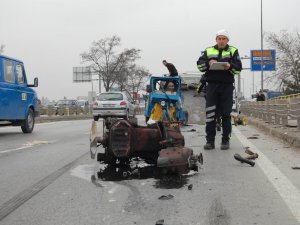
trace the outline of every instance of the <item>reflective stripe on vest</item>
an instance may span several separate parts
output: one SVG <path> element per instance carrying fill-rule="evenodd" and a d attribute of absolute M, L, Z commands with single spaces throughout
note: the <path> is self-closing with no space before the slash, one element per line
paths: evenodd
<path fill-rule="evenodd" d="M 231 58 L 234 54 L 237 49 L 235 47 L 231 46 L 230 45 L 227 51 L 225 50 L 222 51 L 222 59 L 229 58 Z M 208 59 L 214 58 L 218 58 L 219 52 L 219 50 L 214 48 L 215 47 L 210 47 L 206 49 Z"/>

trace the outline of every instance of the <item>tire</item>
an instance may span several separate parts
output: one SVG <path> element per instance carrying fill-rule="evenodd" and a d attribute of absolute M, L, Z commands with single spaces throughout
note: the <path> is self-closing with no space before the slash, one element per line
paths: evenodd
<path fill-rule="evenodd" d="M 34 129 L 35 119 L 34 111 L 30 108 L 27 114 L 26 118 L 23 122 L 23 125 L 21 125 L 21 130 L 22 128 L 23 133 L 32 133 L 33 129 Z"/>
<path fill-rule="evenodd" d="M 98 121 L 99 120 L 99 116 L 93 116 L 94 121 Z"/>

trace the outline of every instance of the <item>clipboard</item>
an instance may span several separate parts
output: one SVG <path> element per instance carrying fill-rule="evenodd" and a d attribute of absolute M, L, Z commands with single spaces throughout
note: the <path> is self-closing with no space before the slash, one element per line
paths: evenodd
<path fill-rule="evenodd" d="M 228 64 L 226 63 L 228 62 L 217 62 L 213 63 L 210 67 L 209 70 L 224 70 L 224 65 Z"/>

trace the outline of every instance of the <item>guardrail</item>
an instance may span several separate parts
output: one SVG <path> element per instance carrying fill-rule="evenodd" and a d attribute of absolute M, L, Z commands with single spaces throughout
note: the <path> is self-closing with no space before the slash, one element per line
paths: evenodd
<path fill-rule="evenodd" d="M 45 115 L 49 116 L 49 117 L 58 115 L 61 116 L 81 115 L 92 115 L 92 107 L 79 108 L 75 109 L 76 108 L 63 107 L 56 109 L 56 108 L 52 106 L 48 106 L 46 107 L 40 106 L 39 109 L 40 115 Z"/>
<path fill-rule="evenodd" d="M 47 106 L 47 107 L 40 106 L 39 109 L 40 115 L 46 115 L 50 117 L 53 116 L 70 116 L 75 115 L 73 116 L 80 115 L 84 115 L 91 116 L 92 114 L 93 109 L 92 106 L 83 108 L 77 109 L 66 107 L 58 108 L 58 111 L 55 107 L 51 106 Z M 136 115 L 142 115 L 144 112 L 145 109 L 146 108 L 137 106 L 135 110 L 136 110 Z"/>
<path fill-rule="evenodd" d="M 298 130 L 300 130 L 300 93 L 298 94 L 278 97 L 264 101 L 243 103 L 240 108 L 240 110 L 244 115 L 260 119 L 271 124 L 286 126 L 290 125 L 297 126 Z"/>

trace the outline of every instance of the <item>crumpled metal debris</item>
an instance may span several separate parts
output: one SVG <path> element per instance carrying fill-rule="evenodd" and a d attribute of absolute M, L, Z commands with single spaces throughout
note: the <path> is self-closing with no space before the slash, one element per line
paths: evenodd
<path fill-rule="evenodd" d="M 168 200 L 174 198 L 174 196 L 170 194 L 166 195 L 163 195 L 158 198 L 160 200 Z"/>
<path fill-rule="evenodd" d="M 236 153 L 234 156 L 234 157 L 236 160 L 241 162 L 242 163 L 246 163 L 252 166 L 252 168 L 255 164 L 256 163 L 243 157 Z"/>
<path fill-rule="evenodd" d="M 258 137 L 256 136 L 251 136 L 246 139 L 258 139 Z"/>
<path fill-rule="evenodd" d="M 159 220 L 154 224 L 157 225 L 164 225 L 164 219 L 161 219 Z"/>
<path fill-rule="evenodd" d="M 300 167 L 290 167 L 295 170 L 300 170 Z"/>
<path fill-rule="evenodd" d="M 258 158 L 258 154 L 253 152 L 248 148 L 246 148 L 245 151 L 245 153 L 249 155 L 249 156 L 244 157 L 249 160 L 254 160 Z"/>

